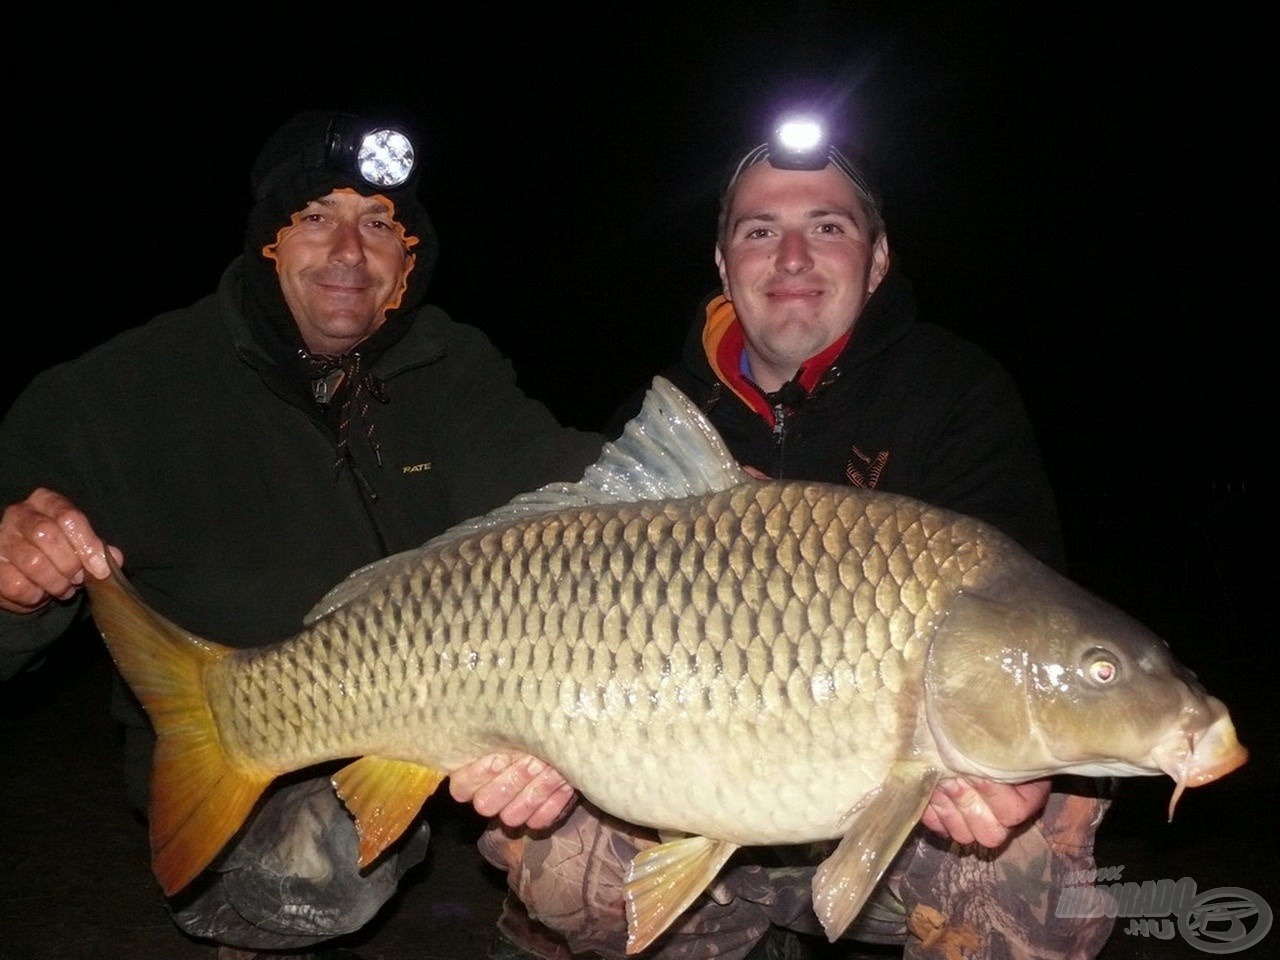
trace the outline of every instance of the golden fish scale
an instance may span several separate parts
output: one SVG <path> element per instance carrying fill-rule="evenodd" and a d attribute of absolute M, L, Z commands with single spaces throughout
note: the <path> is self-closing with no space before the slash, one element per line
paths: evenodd
<path fill-rule="evenodd" d="M 931 622 L 960 586 L 980 577 L 982 552 L 972 522 L 907 501 L 825 484 L 750 483 L 706 497 L 582 508 L 520 521 L 424 552 L 420 562 L 289 642 L 227 658 L 212 681 L 215 714 L 233 753 L 282 772 L 327 759 L 368 754 L 412 760 L 446 771 L 494 749 L 512 748 L 545 756 L 590 798 L 623 818 L 745 842 L 788 842 L 832 836 L 852 800 L 882 778 L 890 762 L 925 747 L 919 726 L 917 687 Z"/>

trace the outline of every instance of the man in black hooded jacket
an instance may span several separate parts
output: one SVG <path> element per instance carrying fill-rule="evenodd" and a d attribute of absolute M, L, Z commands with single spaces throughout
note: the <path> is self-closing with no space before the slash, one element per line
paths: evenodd
<path fill-rule="evenodd" d="M 843 154 L 824 145 L 807 165 L 770 142 L 741 157 L 722 196 L 715 256 L 722 284 L 687 338 L 682 361 L 662 373 L 701 407 L 738 461 L 766 476 L 846 484 L 904 494 L 991 522 L 1053 567 L 1064 565 L 1056 506 L 1027 414 L 1013 380 L 987 352 L 947 330 L 919 321 L 909 284 L 893 270 L 879 207 L 859 171 Z M 902 945 L 911 960 L 972 956 L 1033 960 L 1088 960 L 1106 943 L 1113 920 L 1055 916 L 1054 904 L 1071 874 L 1093 868 L 1093 838 L 1106 807 L 1091 780 L 1064 778 L 1012 785 L 957 778 L 942 783 L 903 852 L 846 937 Z M 553 832 L 538 835 L 491 828 L 480 841 L 487 859 L 507 871 L 511 889 L 500 925 L 506 940 L 491 957 L 625 957 L 627 927 L 622 892 L 628 863 L 657 837 L 581 802 Z M 809 890 L 815 864 L 827 851 L 778 848 L 723 872 L 713 889 L 644 954 L 656 960 L 813 957 L 820 933 Z M 620 409 L 609 432 L 616 435 L 639 406 L 640 394 Z"/>
<path fill-rule="evenodd" d="M 410 126 L 331 111 L 307 111 L 286 122 L 262 147 L 251 173 L 253 200 L 242 254 L 226 268 L 217 291 L 185 308 L 166 313 L 32 379 L 0 424 L 0 680 L 38 664 L 45 649 L 84 616 L 81 587 L 86 577 L 105 577 L 109 549 L 149 605 L 188 629 L 237 647 L 282 640 L 300 629 L 305 613 L 330 587 L 359 566 L 420 544 L 447 528 L 552 480 L 577 479 L 598 453 L 603 438 L 559 426 L 549 411 L 518 389 L 511 365 L 478 329 L 455 321 L 424 299 L 440 245 L 417 193 L 420 147 Z M 215 942 L 223 959 L 311 947 L 363 925 L 393 893 L 402 872 L 426 854 L 426 824 L 366 876 L 356 871 L 353 825 L 323 776 L 281 786 L 230 851 L 169 905 L 186 932 Z M 470 774 L 479 784 L 510 774 L 524 787 L 503 811 L 508 820 L 544 826 L 573 796 L 553 771 L 542 777 L 508 758 L 486 758 Z M 126 731 L 126 778 L 130 803 L 145 812 L 153 735 L 140 706 L 118 681 L 112 709 Z"/>

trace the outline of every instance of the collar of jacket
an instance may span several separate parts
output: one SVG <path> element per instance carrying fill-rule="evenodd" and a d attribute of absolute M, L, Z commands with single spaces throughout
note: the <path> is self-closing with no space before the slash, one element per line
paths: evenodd
<path fill-rule="evenodd" d="M 773 426 L 779 404 L 790 406 L 808 396 L 845 346 L 849 336 L 848 332 L 821 352 L 805 361 L 792 379 L 772 393 L 767 393 L 748 377 L 743 370 L 745 335 L 733 304 L 722 295 L 712 299 L 705 308 L 706 318 L 702 338 L 704 354 L 716 377 L 723 383 L 745 404 Z"/>
<path fill-rule="evenodd" d="M 906 334 L 915 320 L 916 308 L 909 281 L 891 269 L 867 303 L 850 333 L 804 364 L 796 379 L 808 399 L 836 377 L 847 375 L 871 360 Z M 763 391 L 741 373 L 742 329 L 732 305 L 721 293 L 705 301 L 700 322 L 694 324 L 685 345 L 685 361 L 691 372 L 711 385 L 721 383 L 748 408 L 772 425 L 774 421 L 773 407 Z"/>
<path fill-rule="evenodd" d="M 271 390 L 277 395 L 314 416 L 321 416 L 311 389 L 311 379 L 302 364 L 296 362 L 293 345 L 284 344 L 263 325 L 254 323 L 242 308 L 244 276 L 242 256 L 236 258 L 224 272 L 218 289 L 219 310 L 236 354 L 242 361 L 255 370 Z M 421 315 L 433 308 L 423 305 L 414 310 L 399 337 L 383 349 L 373 360 L 372 373 L 385 383 L 403 372 L 438 360 L 445 352 L 444 341 L 421 321 Z"/>

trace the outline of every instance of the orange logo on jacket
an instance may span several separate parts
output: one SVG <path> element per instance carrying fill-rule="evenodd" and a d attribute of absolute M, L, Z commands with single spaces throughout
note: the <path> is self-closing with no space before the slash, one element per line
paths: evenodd
<path fill-rule="evenodd" d="M 855 444 L 851 448 L 852 455 L 845 467 L 845 476 L 851 485 L 862 488 L 873 489 L 877 487 L 881 475 L 888 461 L 890 455 L 888 451 L 880 451 L 872 458 L 863 453 Z"/>

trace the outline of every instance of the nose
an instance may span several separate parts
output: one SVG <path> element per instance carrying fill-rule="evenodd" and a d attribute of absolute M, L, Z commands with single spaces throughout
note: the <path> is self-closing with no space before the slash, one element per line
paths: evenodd
<path fill-rule="evenodd" d="M 811 268 L 813 263 L 808 247 L 807 239 L 802 231 L 786 231 L 781 234 L 778 248 L 776 261 L 777 267 L 780 271 L 788 273 L 801 273 Z"/>
<path fill-rule="evenodd" d="M 352 265 L 364 262 L 365 256 L 358 223 L 340 223 L 334 233 L 330 253 L 330 261 Z"/>

